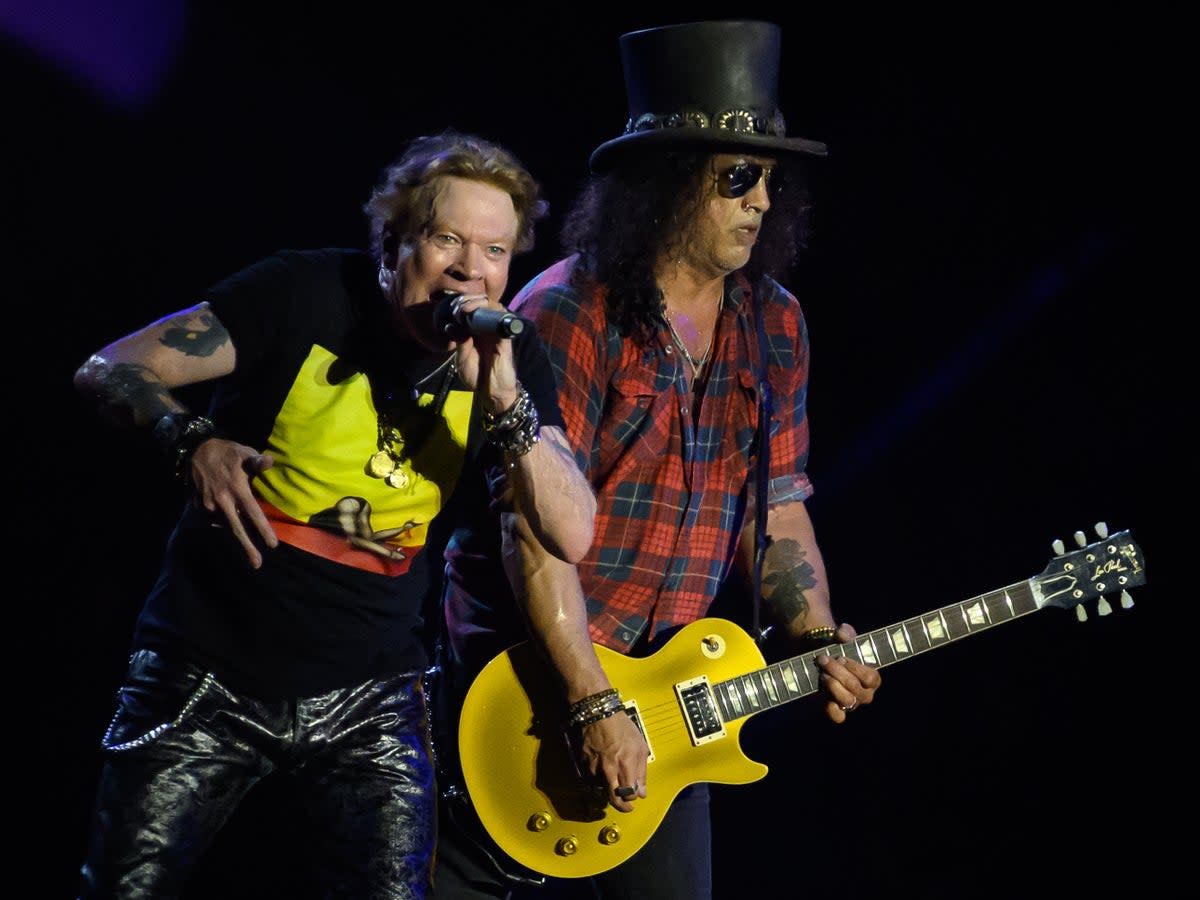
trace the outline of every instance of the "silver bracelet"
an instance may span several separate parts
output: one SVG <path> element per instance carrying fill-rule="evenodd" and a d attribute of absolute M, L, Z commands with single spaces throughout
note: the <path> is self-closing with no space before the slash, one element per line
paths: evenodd
<path fill-rule="evenodd" d="M 499 449 L 505 457 L 507 467 L 511 469 L 516 466 L 516 459 L 526 454 L 540 440 L 539 431 L 539 418 L 530 396 L 524 387 L 520 387 L 517 400 L 502 416 L 495 416 L 484 411 L 484 433 L 489 442 Z"/>

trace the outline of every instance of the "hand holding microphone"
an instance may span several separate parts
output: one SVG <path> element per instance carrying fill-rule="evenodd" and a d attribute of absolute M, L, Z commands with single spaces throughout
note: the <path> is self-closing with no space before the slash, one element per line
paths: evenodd
<path fill-rule="evenodd" d="M 497 337 L 508 339 L 522 332 L 526 321 L 510 311 L 487 308 L 481 308 L 466 312 L 458 311 L 454 301 L 462 296 L 461 292 L 442 289 L 430 295 L 434 305 L 434 323 L 439 332 L 455 341 L 460 342 L 470 337 Z"/>

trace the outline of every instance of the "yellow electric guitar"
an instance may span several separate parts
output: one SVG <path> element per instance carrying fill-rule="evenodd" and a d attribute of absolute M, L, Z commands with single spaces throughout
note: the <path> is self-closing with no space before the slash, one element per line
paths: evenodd
<path fill-rule="evenodd" d="M 1056 557 L 1039 576 L 857 636 L 855 641 L 814 651 L 768 666 L 752 637 L 732 622 L 714 618 L 699 620 L 680 630 L 661 650 L 646 658 L 630 658 L 596 644 L 600 662 L 645 736 L 651 753 L 648 772 L 649 796 L 636 802 L 634 812 L 622 813 L 605 804 L 605 795 L 580 778 L 562 726 L 566 706 L 534 645 L 524 642 L 498 656 L 483 669 L 468 692 L 460 717 L 459 751 L 467 791 L 486 830 L 503 851 L 530 870 L 556 877 L 584 877 L 608 870 L 629 858 L 651 838 L 677 793 L 693 783 L 747 784 L 767 775 L 767 767 L 746 757 L 740 748 L 739 730 L 750 715 L 817 692 L 819 685 L 815 655 L 826 653 L 855 658 L 874 667 L 886 666 L 1049 606 L 1076 609 L 1080 618 L 1087 618 L 1082 602 L 1098 598 L 1100 615 L 1112 611 L 1104 595 L 1119 592 L 1121 606 L 1133 606 L 1127 590 L 1145 583 L 1142 553 L 1126 531 L 1110 535 L 1102 524 L 1096 527 L 1101 540 L 1086 546 L 1082 531 L 1074 536 L 1081 548 L 1069 553 L 1056 541 Z"/>

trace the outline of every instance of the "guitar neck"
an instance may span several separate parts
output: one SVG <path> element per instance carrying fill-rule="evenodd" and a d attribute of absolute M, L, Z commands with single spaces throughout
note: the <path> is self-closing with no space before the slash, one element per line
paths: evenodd
<path fill-rule="evenodd" d="M 1035 580 L 1030 579 L 860 635 L 854 641 L 827 646 L 715 684 L 712 689 L 724 721 L 736 720 L 815 693 L 820 687 L 820 669 L 814 660 L 821 655 L 852 658 L 876 668 L 888 666 L 1036 611 L 1041 608 L 1035 589 Z"/>

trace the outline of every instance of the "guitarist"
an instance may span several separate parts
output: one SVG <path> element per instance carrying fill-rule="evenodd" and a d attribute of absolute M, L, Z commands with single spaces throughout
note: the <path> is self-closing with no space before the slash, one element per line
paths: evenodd
<path fill-rule="evenodd" d="M 833 618 L 825 572 L 808 512 L 807 332 L 797 299 L 773 279 L 791 265 L 802 235 L 802 162 L 826 155 L 824 144 L 787 135 L 776 102 L 781 32 L 769 23 L 725 21 L 669 26 L 625 34 L 620 41 L 631 118 L 624 134 L 602 143 L 590 157 L 592 177 L 565 223 L 564 244 L 571 255 L 532 279 L 510 306 L 535 322 L 556 370 L 568 437 L 597 494 L 596 540 L 577 570 L 544 552 L 522 522 L 509 532 L 505 560 L 518 597 L 515 608 L 450 583 L 445 603 L 449 640 L 445 672 L 460 694 L 483 664 L 529 632 L 562 678 L 567 722 L 576 724 L 579 765 L 617 810 L 629 811 L 655 787 L 647 775 L 647 747 L 631 717 L 621 715 L 591 642 L 628 654 L 651 654 L 682 626 L 706 615 L 725 579 L 735 572 L 760 589 L 766 620 L 804 649 L 853 638 L 854 630 Z M 593 878 L 602 898 L 707 898 L 712 893 L 708 786 L 700 782 L 681 792 L 652 838 L 626 863 Z M 442 807 L 435 889 L 438 898 L 509 897 L 514 867 L 497 848 L 471 836 L 467 808 L 451 798 Z M 835 724 L 872 701 L 881 677 L 857 661 L 822 658 L 826 712 Z M 770 446 L 758 442 L 763 394 L 769 394 Z M 768 477 L 755 478 L 763 449 L 768 450 Z M 765 540 L 758 542 L 757 511 L 765 522 Z M 455 722 L 453 700 L 441 723 Z M 764 363 L 770 391 L 759 389 Z"/>

